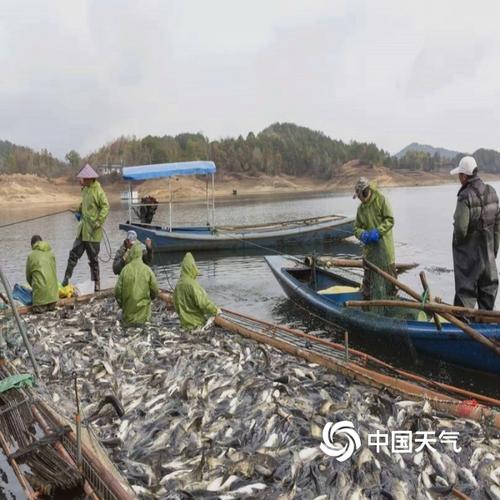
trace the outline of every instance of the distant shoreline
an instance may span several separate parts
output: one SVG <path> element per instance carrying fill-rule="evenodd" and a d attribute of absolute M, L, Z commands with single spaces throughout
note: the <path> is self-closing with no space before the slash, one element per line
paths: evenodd
<path fill-rule="evenodd" d="M 303 196 L 318 196 L 329 193 L 336 194 L 351 193 L 358 177 L 365 176 L 382 188 L 403 187 L 420 187 L 453 184 L 458 184 L 458 180 L 445 171 L 436 173 L 412 171 L 392 171 L 384 167 L 371 167 L 347 168 L 341 167 L 341 172 L 329 181 L 307 177 L 277 176 L 237 176 L 223 173 L 216 183 L 216 200 L 220 202 L 235 200 L 257 200 L 271 196 L 279 198 L 289 198 L 294 195 Z M 77 180 L 65 178 L 48 179 L 26 174 L 1 174 L 0 179 L 0 207 L 7 209 L 43 207 L 53 206 L 59 208 L 78 206 L 80 198 L 80 189 Z M 174 202 L 199 201 L 206 199 L 205 182 L 199 178 L 183 177 L 177 178 L 173 185 Z M 161 201 L 168 201 L 169 193 L 166 180 L 145 181 L 137 186 L 140 196 L 151 195 Z M 120 203 L 120 193 L 128 189 L 128 183 L 120 181 L 109 184 L 104 179 L 103 187 L 111 204 Z M 486 181 L 500 180 L 500 176 L 486 173 L 481 177 Z"/>

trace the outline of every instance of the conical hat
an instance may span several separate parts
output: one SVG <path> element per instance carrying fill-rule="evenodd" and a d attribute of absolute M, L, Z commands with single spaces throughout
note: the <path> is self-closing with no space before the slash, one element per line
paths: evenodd
<path fill-rule="evenodd" d="M 88 164 L 86 164 L 80 171 L 77 175 L 76 177 L 78 178 L 89 179 L 95 179 L 99 177 L 98 173 Z"/>

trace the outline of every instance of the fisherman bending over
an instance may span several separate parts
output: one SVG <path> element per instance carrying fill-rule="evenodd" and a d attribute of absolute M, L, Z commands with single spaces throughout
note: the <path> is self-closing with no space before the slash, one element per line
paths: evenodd
<path fill-rule="evenodd" d="M 135 242 L 132 247 L 128 250 L 126 258 L 127 263 L 122 270 L 119 277 L 114 291 L 116 299 L 123 312 L 123 322 L 127 325 L 140 325 L 145 323 L 151 319 L 151 300 L 157 297 L 159 293 L 159 287 L 155 276 L 150 267 L 143 263 L 143 250 L 140 242 Z"/>
<path fill-rule="evenodd" d="M 453 252 L 455 283 L 455 293 L 454 305 L 463 307 L 474 308 L 477 301 L 479 309 L 493 310 L 498 289 L 498 273 L 495 259 L 498 253 L 500 238 L 500 226 L 499 203 L 497 193 L 493 187 L 484 183 L 477 175 L 478 168 L 475 159 L 469 155 L 460 160 L 458 167 L 450 171 L 452 175 L 458 174 L 462 186 L 459 191 L 454 217 Z"/>
<path fill-rule="evenodd" d="M 132 247 L 137 240 L 137 233 L 134 230 L 128 231 L 127 236 L 122 245 L 118 250 L 115 255 L 113 263 L 113 271 L 115 275 L 119 275 L 121 271 L 126 264 L 126 259 L 128 250 Z M 151 267 L 153 258 L 153 253 L 152 242 L 148 237 L 145 241 L 145 246 L 143 249 L 142 259 L 144 263 Z"/>
<path fill-rule="evenodd" d="M 394 223 L 393 213 L 387 199 L 363 176 L 356 182 L 354 198 L 358 197 L 361 202 L 357 210 L 355 225 L 355 236 L 364 244 L 363 257 L 396 278 L 395 254 L 392 230 Z M 369 269 L 365 269 L 361 292 L 365 300 L 373 300 L 386 298 L 395 295 L 395 289 L 393 285 L 382 277 Z"/>
<path fill-rule="evenodd" d="M 196 280 L 200 273 L 192 255 L 189 251 L 184 257 L 181 268 L 181 275 L 179 280 L 176 285 L 173 296 L 175 309 L 180 319 L 181 326 L 186 329 L 194 329 L 204 326 L 209 318 L 213 317 L 220 313 L 220 309 L 210 300 L 206 292 Z"/>
<path fill-rule="evenodd" d="M 109 212 L 109 204 L 106 196 L 100 184 L 97 180 L 99 176 L 91 166 L 87 164 L 81 170 L 77 176 L 81 181 L 82 187 L 82 201 L 78 210 L 75 214 L 75 216 L 79 222 L 76 239 L 70 252 L 66 270 L 62 285 L 63 287 L 67 285 L 72 275 L 74 268 L 85 251 L 88 257 L 91 274 L 91 280 L 94 281 L 94 291 L 100 291 L 100 281 L 99 262 L 98 258 L 103 232 L 102 228 Z"/>
<path fill-rule="evenodd" d="M 33 303 L 33 311 L 39 313 L 54 309 L 58 298 L 58 283 L 56 269 L 56 262 L 49 243 L 41 240 L 43 239 L 38 235 L 34 235 L 31 239 L 31 245 L 32 251 L 27 258 L 26 267 L 26 278 L 32 289 Z"/>

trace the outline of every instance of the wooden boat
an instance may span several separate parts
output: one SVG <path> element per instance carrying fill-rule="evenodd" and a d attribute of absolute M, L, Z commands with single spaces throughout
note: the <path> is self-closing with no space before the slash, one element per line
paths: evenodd
<path fill-rule="evenodd" d="M 362 299 L 358 291 L 337 288 L 340 292 L 330 293 L 333 287 L 346 287 L 359 288 L 360 282 L 332 269 L 313 268 L 281 256 L 266 256 L 266 261 L 287 296 L 294 301 L 312 310 L 325 319 L 351 332 L 374 336 L 385 341 L 389 339 L 399 341 L 402 345 L 410 343 L 417 351 L 427 356 L 439 359 L 459 366 L 500 376 L 500 358 L 496 353 L 472 339 L 459 328 L 449 323 L 442 323 L 442 330 L 438 331 L 432 320 L 426 321 L 408 320 L 385 316 L 357 309 L 349 309 L 344 306 L 345 301 Z M 493 342 L 500 343 L 500 323 L 471 323 L 471 327 Z"/>
<path fill-rule="evenodd" d="M 147 238 L 151 238 L 155 250 L 164 251 L 234 249 L 274 248 L 281 249 L 297 245 L 320 244 L 327 244 L 337 240 L 352 236 L 354 219 L 342 216 L 333 215 L 321 217 L 249 226 L 230 227 L 226 226 L 208 227 L 175 227 L 171 228 L 144 224 L 119 224 L 120 229 L 127 231 L 132 230 L 136 231 L 139 239 L 143 241 Z"/>
<path fill-rule="evenodd" d="M 291 246 L 308 244 L 329 243 L 335 240 L 343 239 L 353 235 L 354 227 L 354 218 L 341 215 L 330 215 L 296 220 L 244 226 L 233 226 L 215 225 L 214 178 L 216 167 L 213 162 L 199 161 L 127 167 L 123 168 L 123 179 L 131 181 L 138 181 L 150 179 L 168 178 L 170 183 L 170 178 L 182 175 L 212 175 L 212 194 L 210 199 L 207 179 L 207 226 L 172 226 L 172 194 L 170 194 L 169 209 L 169 221 L 165 224 L 153 224 L 149 221 L 132 221 L 137 208 L 150 205 L 133 203 L 129 198 L 129 218 L 127 222 L 118 226 L 123 231 L 136 230 L 139 239 L 143 241 L 147 238 L 151 239 L 155 250 L 166 251 L 205 250 L 259 248 L 265 249 L 272 248 L 283 249 Z"/>

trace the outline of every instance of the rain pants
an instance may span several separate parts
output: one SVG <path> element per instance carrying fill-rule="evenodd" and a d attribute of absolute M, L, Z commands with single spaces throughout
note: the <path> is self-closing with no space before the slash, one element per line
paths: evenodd
<path fill-rule="evenodd" d="M 368 201 L 359 205 L 356 216 L 354 235 L 360 240 L 362 232 L 377 228 L 380 234 L 380 240 L 376 243 L 371 243 L 364 246 L 363 251 L 363 257 L 396 278 L 395 261 L 395 253 L 392 229 L 394 225 L 394 217 L 390 205 L 384 196 L 371 184 L 371 195 Z M 365 268 L 363 283 L 361 292 L 366 300 L 373 300 L 389 298 L 395 294 L 394 286 L 378 274 Z M 377 307 L 377 312 L 383 313 Z"/>
<path fill-rule="evenodd" d="M 99 182 L 96 180 L 87 187 L 82 188 L 82 201 L 78 210 L 81 214 L 81 218 L 77 232 L 77 240 L 85 242 L 101 242 L 103 233 L 102 227 L 109 213 L 109 204 L 106 195 Z"/>
<path fill-rule="evenodd" d="M 56 262 L 49 243 L 44 241 L 38 241 L 33 245 L 32 250 L 27 259 L 26 266 L 26 279 L 32 288 L 33 296 L 33 306 L 39 306 L 55 303 L 59 298 L 56 268 Z"/>
<path fill-rule="evenodd" d="M 175 309 L 179 316 L 182 328 L 193 329 L 203 326 L 209 318 L 218 315 L 218 308 L 209 298 L 206 292 L 196 280 L 196 277 L 200 274 L 192 255 L 189 251 L 185 256 L 182 262 L 180 278 L 175 288 L 173 296 Z"/>
<path fill-rule="evenodd" d="M 480 309 L 493 310 L 498 289 L 498 274 L 495 259 L 498 253 L 500 238 L 500 221 L 498 196 L 494 188 L 485 184 L 479 177 L 474 177 L 459 189 L 456 209 L 454 216 L 453 251 L 455 283 L 455 294 L 454 305 L 473 308 L 477 304 Z"/>
<path fill-rule="evenodd" d="M 115 288 L 115 296 L 117 301 L 123 312 L 123 322 L 128 325 L 136 325 L 143 324 L 151 319 L 151 300 L 157 297 L 159 293 L 159 287 L 155 276 L 152 270 L 142 261 L 143 251 L 139 242 L 136 242 L 129 251 L 127 257 L 127 263 L 121 272 Z"/>

